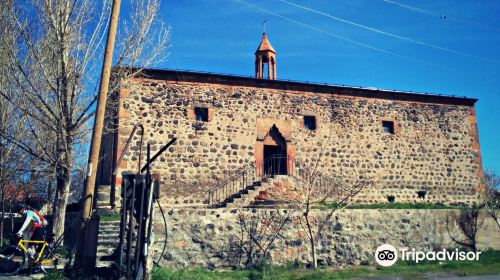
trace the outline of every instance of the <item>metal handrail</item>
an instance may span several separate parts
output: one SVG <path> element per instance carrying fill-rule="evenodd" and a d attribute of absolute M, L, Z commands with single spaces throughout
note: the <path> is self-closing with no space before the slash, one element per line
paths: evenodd
<path fill-rule="evenodd" d="M 324 193 L 332 191 L 332 186 L 336 186 L 333 191 L 340 191 L 342 187 L 337 180 L 314 171 L 293 157 L 289 156 L 274 155 L 261 162 L 253 163 L 246 167 L 238 171 L 236 175 L 231 177 L 207 192 L 208 198 L 207 200 L 209 207 L 217 207 L 235 195 L 246 189 L 252 184 L 272 175 L 279 175 L 279 171 L 286 169 L 286 175 L 291 176 L 309 185 L 315 192 Z M 285 160 L 286 166 L 282 167 L 278 164 Z M 267 164 L 272 169 L 264 170 Z M 278 170 L 271 170 L 277 166 Z"/>
<path fill-rule="evenodd" d="M 144 132 L 144 127 L 141 123 L 137 123 L 133 128 L 132 132 L 131 132 L 124 148 L 119 158 L 113 171 L 113 176 L 115 176 L 123 157 L 127 151 L 131 141 L 138 127 L 141 129 L 141 134 L 139 146 L 139 156 L 138 169 L 138 173 L 141 173 L 141 157 L 143 140 Z"/>
<path fill-rule="evenodd" d="M 217 205 L 223 202 L 227 199 L 246 189 L 250 184 L 261 180 L 265 177 L 269 176 L 270 173 L 266 172 L 263 168 L 269 163 L 277 160 L 281 160 L 285 157 L 277 155 L 275 155 L 268 158 L 261 162 L 253 163 L 236 172 L 236 175 L 232 176 L 227 179 L 222 183 L 213 188 L 207 192 L 208 198 L 208 205 L 212 207 Z"/>

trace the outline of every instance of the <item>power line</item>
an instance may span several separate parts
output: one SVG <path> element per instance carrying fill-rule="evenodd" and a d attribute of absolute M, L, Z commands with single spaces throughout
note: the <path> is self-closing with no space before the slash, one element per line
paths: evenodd
<path fill-rule="evenodd" d="M 394 5 L 416 12 L 424 14 L 430 16 L 457 22 L 470 25 L 488 30 L 496 32 L 500 32 L 500 29 L 489 26 L 475 21 L 467 20 L 447 15 L 435 13 L 430 11 L 397 2 L 389 0 L 381 0 L 384 2 Z"/>
<path fill-rule="evenodd" d="M 376 47 L 371 45 L 341 36 L 313 26 L 307 24 L 287 17 L 249 3 L 243 0 L 234 0 L 240 2 L 250 7 L 252 7 L 268 14 L 281 18 L 285 20 L 319 32 L 338 39 L 342 40 L 370 49 L 386 54 L 405 59 L 411 61 L 441 69 L 454 72 L 456 70 L 442 66 L 421 60 L 413 58 L 390 51 Z"/>
<path fill-rule="evenodd" d="M 417 44 L 431 48 L 451 53 L 469 57 L 484 61 L 489 62 L 500 64 L 500 61 L 490 59 L 471 54 L 464 52 L 451 49 L 428 43 L 421 41 L 398 35 L 357 23 L 337 17 L 317 10 L 290 2 L 285 0 L 278 0 L 285 3 L 305 10 L 311 12 L 319 14 L 334 20 L 339 21 L 351 25 L 374 32 L 398 39 Z"/>
<path fill-rule="evenodd" d="M 443 15 L 442 14 L 438 14 L 428 11 L 415 7 L 403 4 L 388 0 L 381 0 L 384 2 L 395 5 L 417 12 L 428 15 L 434 17 L 442 18 Z"/>

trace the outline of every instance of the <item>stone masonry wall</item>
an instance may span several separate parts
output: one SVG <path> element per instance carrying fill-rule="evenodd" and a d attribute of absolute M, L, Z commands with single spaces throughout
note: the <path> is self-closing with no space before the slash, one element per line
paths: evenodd
<path fill-rule="evenodd" d="M 458 215 L 458 210 L 343 210 L 334 214 L 325 227 L 324 234 L 317 242 L 318 259 L 322 264 L 340 266 L 367 263 L 373 263 L 373 256 L 376 248 L 385 243 L 390 244 L 398 248 L 407 247 L 425 251 L 455 248 L 456 246 L 449 237 L 446 225 L 447 215 Z M 177 209 L 166 210 L 168 233 L 166 253 L 161 262 L 162 266 L 181 268 L 197 266 L 212 268 L 235 266 L 241 266 L 245 263 L 252 244 L 249 235 L 252 221 L 258 231 L 266 232 L 262 227 L 269 229 L 274 225 L 269 217 L 273 210 L 231 209 L 202 210 L 198 209 Z M 292 213 L 290 223 L 286 224 L 280 235 L 269 249 L 268 254 L 274 264 L 281 264 L 297 260 L 306 264 L 310 258 L 309 248 L 304 230 L 298 223 L 298 213 Z M 478 249 L 482 251 L 489 248 L 500 249 L 500 229 L 490 217 L 480 216 L 485 218 L 478 233 Z M 156 241 L 154 246 L 155 260 L 164 247 L 164 232 L 163 221 L 157 211 L 154 227 Z M 462 238 L 461 234 L 454 224 L 450 222 L 449 231 L 454 237 Z M 324 217 L 326 211 L 314 211 L 312 217 Z M 253 237 L 262 240 L 271 235 L 257 234 Z M 246 225 L 240 224 L 240 217 L 244 217 Z M 292 210 L 280 210 L 281 215 L 286 215 L 285 211 Z M 262 246 L 269 244 L 263 241 Z"/>
<path fill-rule="evenodd" d="M 382 99 L 319 93 L 217 84 L 185 82 L 136 78 L 128 81 L 120 91 L 118 142 L 118 157 L 134 125 L 139 122 L 145 125 L 145 143 L 151 143 L 153 154 L 174 137 L 178 137 L 177 142 L 153 164 L 153 171 L 161 174 L 163 201 L 171 203 L 202 203 L 206 197 L 206 191 L 227 178 L 237 170 L 257 161 L 262 161 L 262 148 L 267 134 L 274 124 L 286 141 L 288 155 L 292 156 L 311 167 L 319 159 L 319 171 L 326 176 L 343 178 L 346 185 L 354 182 L 360 173 L 369 177 L 374 181 L 373 187 L 364 191 L 359 195 L 358 200 L 365 203 L 387 202 L 389 196 L 395 196 L 395 202 L 470 203 L 475 200 L 481 181 L 482 171 L 474 110 L 473 106 L 411 102 Z M 138 136 L 135 136 L 118 172 L 136 169 L 138 157 Z M 194 119 L 194 107 L 208 107 L 209 122 L 199 122 Z M 304 128 L 304 115 L 316 117 L 317 129 L 312 131 Z M 393 121 L 395 125 L 395 134 L 384 133 L 381 121 Z M 424 199 L 417 198 L 417 191 L 427 191 Z"/>

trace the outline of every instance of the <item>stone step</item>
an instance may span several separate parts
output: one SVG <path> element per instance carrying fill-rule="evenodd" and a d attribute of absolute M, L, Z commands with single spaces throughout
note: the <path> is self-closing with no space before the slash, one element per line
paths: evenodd
<path fill-rule="evenodd" d="M 111 189 L 111 185 L 99 185 L 98 188 L 97 192 L 98 194 L 101 193 L 105 193 L 109 194 Z"/>
<path fill-rule="evenodd" d="M 118 239 L 114 238 L 116 239 L 99 239 L 98 242 L 98 246 L 111 246 L 118 245 L 119 243 Z"/>
<path fill-rule="evenodd" d="M 96 256 L 97 259 L 102 258 L 107 258 L 113 255 L 117 249 L 118 248 L 101 248 L 101 249 L 97 251 Z M 126 247 L 124 247 L 124 253 L 126 253 Z M 134 246 L 131 251 L 134 252 Z"/>
<path fill-rule="evenodd" d="M 101 228 L 99 229 L 99 233 L 104 233 L 102 234 L 109 233 L 113 233 L 118 232 L 119 234 L 120 230 L 120 227 L 104 227 L 106 228 Z"/>
<path fill-rule="evenodd" d="M 100 229 L 99 231 L 99 235 L 105 235 L 118 234 L 120 233 L 120 229 L 118 228 L 110 228 L 108 229 Z"/>
<path fill-rule="evenodd" d="M 104 252 L 109 250 L 110 249 L 114 249 L 119 247 L 117 246 L 121 243 L 119 242 L 102 242 L 98 244 L 97 245 L 97 251 L 99 251 L 99 250 Z M 132 247 L 133 249 L 135 246 L 135 240 L 133 240 Z M 125 243 L 124 241 L 123 248 L 127 247 L 126 241 Z"/>
<path fill-rule="evenodd" d="M 120 224 L 120 220 L 115 220 L 117 221 L 101 221 L 100 224 L 103 225 L 118 225 Z"/>
<path fill-rule="evenodd" d="M 111 250 L 107 251 L 97 252 L 96 257 L 98 259 L 104 258 L 108 258 L 113 255 L 115 251 L 114 250 Z"/>
<path fill-rule="evenodd" d="M 99 230 L 99 234 L 104 234 L 111 233 L 109 234 L 118 233 L 120 232 L 120 228 L 118 227 L 109 227 L 105 228 L 100 228 Z"/>
<path fill-rule="evenodd" d="M 110 196 L 111 186 L 109 185 L 99 185 L 97 193 L 97 207 L 100 208 L 98 207 L 108 206 L 110 202 Z"/>
<path fill-rule="evenodd" d="M 117 240 L 117 242 L 120 238 L 119 233 L 113 233 L 111 234 L 99 234 L 98 239 L 98 241 L 104 240 L 102 241 Z"/>
<path fill-rule="evenodd" d="M 103 206 L 101 207 L 109 206 L 106 204 L 109 204 L 109 198 L 104 197 L 106 196 L 100 195 L 99 195 L 97 199 L 98 206 Z"/>
<path fill-rule="evenodd" d="M 116 209 L 112 208 L 110 205 L 101 203 L 102 204 L 98 205 L 97 210 L 96 210 L 98 215 L 102 216 L 107 215 L 112 215 L 117 214 L 116 211 Z"/>
<path fill-rule="evenodd" d="M 119 242 L 115 240 L 111 241 L 111 240 L 109 241 L 98 241 L 98 246 L 105 246 L 109 247 L 111 246 L 115 246 L 119 244 Z"/>
<path fill-rule="evenodd" d="M 262 188 L 263 183 L 259 182 L 254 182 L 254 183 L 238 193 L 229 198 L 223 203 L 222 203 L 220 207 L 224 207 L 231 208 L 248 206 L 254 199 L 255 197 L 258 193 L 258 189 Z"/>
<path fill-rule="evenodd" d="M 248 206 L 253 202 L 255 198 L 258 194 L 260 190 L 261 189 L 266 187 L 266 183 L 262 184 L 257 185 L 259 186 L 254 186 L 245 190 L 246 194 L 241 196 L 241 197 L 233 199 L 232 201 L 228 201 L 228 202 L 225 207 L 231 207 L 229 208 L 238 207 L 243 207 Z"/>
<path fill-rule="evenodd" d="M 101 239 L 102 238 L 98 239 L 98 247 L 99 245 L 112 244 L 118 244 L 119 242 L 118 238 L 105 238 Z"/>
<path fill-rule="evenodd" d="M 120 221 L 118 220 L 116 221 L 104 221 L 100 222 L 100 225 L 119 225 L 120 223 Z"/>
<path fill-rule="evenodd" d="M 118 233 L 116 234 L 99 234 L 98 238 L 98 242 L 103 241 L 108 242 L 106 241 L 111 241 L 116 240 L 116 242 L 118 242 L 120 238 Z"/>
<path fill-rule="evenodd" d="M 115 232 L 100 232 L 98 236 L 98 240 L 102 239 L 100 238 L 107 239 L 119 239 L 119 231 Z"/>
<path fill-rule="evenodd" d="M 237 204 L 242 204 L 242 203 L 244 204 L 247 199 L 248 201 L 249 197 L 244 197 L 236 200 L 235 200 L 232 202 L 230 203 Z"/>
<path fill-rule="evenodd" d="M 120 239 L 118 236 L 111 237 L 107 236 L 102 236 L 97 239 L 98 244 L 101 243 L 108 243 L 110 242 L 119 243 Z"/>
<path fill-rule="evenodd" d="M 100 227 L 99 232 L 104 232 L 102 233 L 109 232 L 118 232 L 120 231 L 120 227 L 118 226 L 116 227 L 107 227 L 101 228 Z"/>
<path fill-rule="evenodd" d="M 114 224 L 105 224 L 101 223 L 99 226 L 99 230 L 101 231 L 102 230 L 118 230 L 119 232 L 120 227 L 120 223 L 118 220 L 118 223 Z"/>
<path fill-rule="evenodd" d="M 248 204 L 249 197 L 253 198 L 256 194 L 257 189 L 261 188 L 261 186 L 270 179 L 264 178 L 260 181 L 253 182 L 244 189 L 238 192 L 227 198 L 217 206 L 219 208 L 228 207 L 232 207 L 243 206 L 240 204 Z"/>
<path fill-rule="evenodd" d="M 120 221 L 119 221 L 115 224 L 103 224 L 101 221 L 100 226 L 100 230 L 101 228 L 104 229 L 116 229 L 114 228 L 119 229 L 120 227 Z"/>
<path fill-rule="evenodd" d="M 120 220 L 116 221 L 111 222 L 113 223 L 109 222 L 100 222 L 100 228 L 120 228 Z"/>
<path fill-rule="evenodd" d="M 107 261 L 97 260 L 96 263 L 96 267 L 99 268 L 103 268 L 113 266 L 111 265 L 115 262 L 111 261 Z"/>
<path fill-rule="evenodd" d="M 105 239 L 111 239 L 109 238 L 119 239 L 119 231 L 115 231 L 111 232 L 99 232 L 98 238 L 99 240 L 102 236 Z"/>
<path fill-rule="evenodd" d="M 112 254 L 116 247 L 117 249 L 118 245 L 118 244 L 115 246 L 98 246 L 97 250 L 97 254 Z"/>
<path fill-rule="evenodd" d="M 249 196 L 254 194 L 257 193 L 257 190 L 248 190 L 246 194 L 246 196 Z"/>

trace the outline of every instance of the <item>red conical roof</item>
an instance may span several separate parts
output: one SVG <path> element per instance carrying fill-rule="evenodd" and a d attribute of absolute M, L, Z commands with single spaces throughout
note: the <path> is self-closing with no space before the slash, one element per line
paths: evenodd
<path fill-rule="evenodd" d="M 274 53 L 276 53 L 274 49 L 271 44 L 267 38 L 267 37 L 266 33 L 263 33 L 263 36 L 258 48 L 256 52 L 270 51 Z"/>

